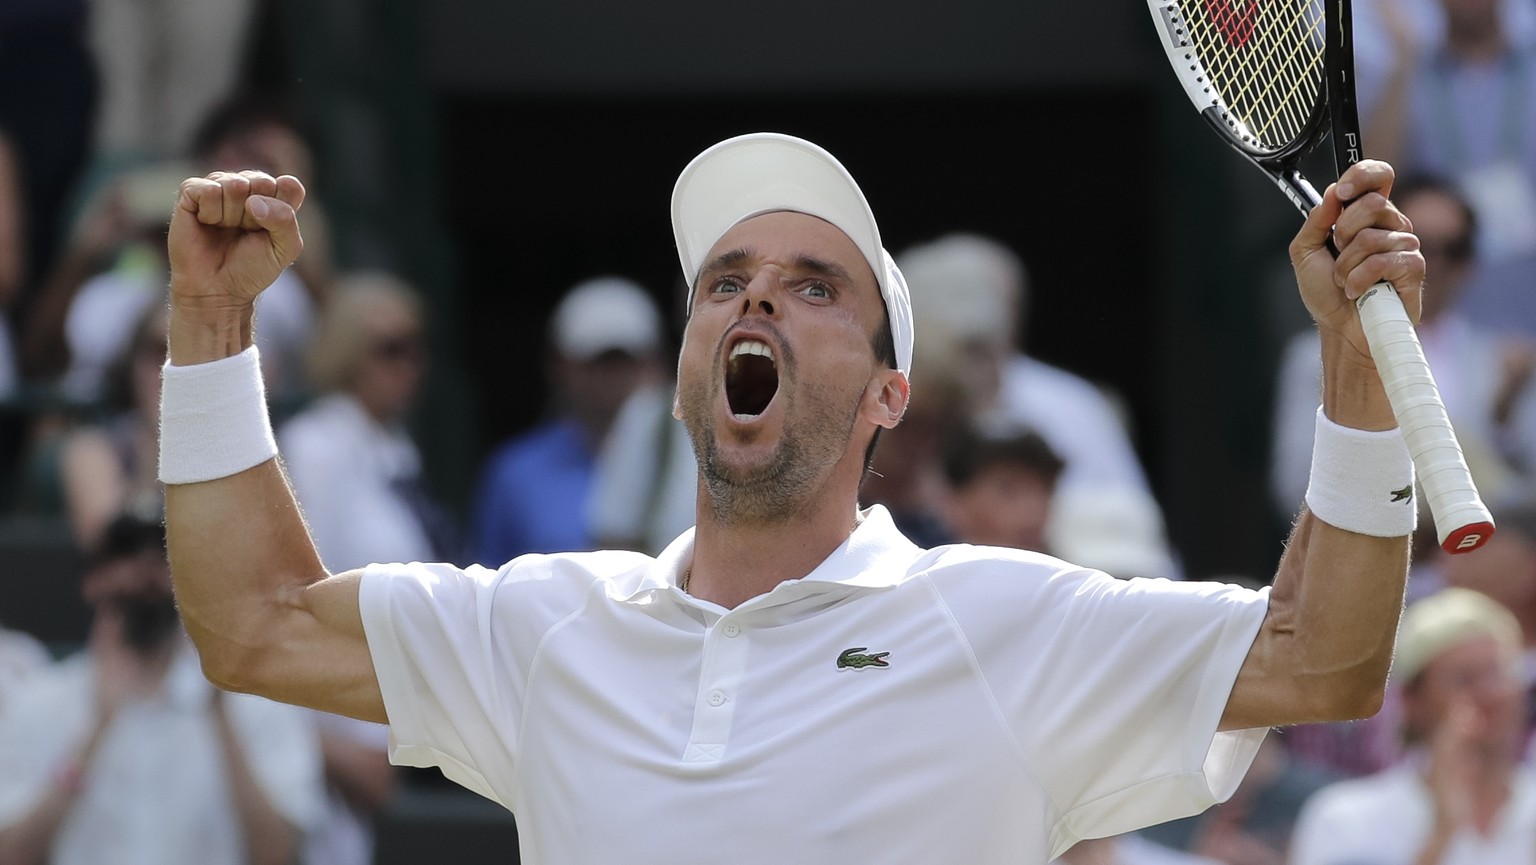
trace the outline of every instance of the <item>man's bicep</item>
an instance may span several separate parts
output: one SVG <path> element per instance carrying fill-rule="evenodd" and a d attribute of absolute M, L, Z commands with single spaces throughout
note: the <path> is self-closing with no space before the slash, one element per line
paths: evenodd
<path fill-rule="evenodd" d="M 263 696 L 340 715 L 387 723 L 385 710 L 363 624 L 360 606 L 361 570 L 354 570 L 309 584 L 296 592 L 289 614 L 282 617 L 283 624 L 271 662 L 277 667 L 261 677 Z"/>

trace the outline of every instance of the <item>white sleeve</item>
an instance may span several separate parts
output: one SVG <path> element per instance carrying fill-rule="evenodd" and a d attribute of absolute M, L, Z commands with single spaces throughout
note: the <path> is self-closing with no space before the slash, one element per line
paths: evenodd
<path fill-rule="evenodd" d="M 290 823 L 306 832 L 315 831 L 323 818 L 326 804 L 322 759 L 316 730 L 309 710 L 248 695 L 230 693 L 224 696 L 250 769 L 271 804 Z"/>
<path fill-rule="evenodd" d="M 503 581 L 500 573 L 476 565 L 462 570 L 446 564 L 373 565 L 365 569 L 360 589 L 360 611 L 390 725 L 389 760 L 396 765 L 439 768 L 446 777 L 491 800 L 509 806 L 501 780 L 512 778 L 523 688 L 521 664 L 502 650 L 506 640 L 528 635 L 514 622 L 498 621 L 493 613 Z"/>
<path fill-rule="evenodd" d="M 976 655 L 977 663 L 1026 759 L 1061 816 L 1059 829 L 1077 839 L 1104 837 L 1198 813 L 1232 795 L 1268 730 L 1217 733 L 1232 686 L 1267 610 L 1268 592 L 1203 582 L 1177 583 L 1162 579 L 1121 581 L 1093 571 L 1063 570 L 1046 579 L 1008 573 L 1023 589 L 993 577 L 987 590 L 958 593 L 950 608 Z"/>

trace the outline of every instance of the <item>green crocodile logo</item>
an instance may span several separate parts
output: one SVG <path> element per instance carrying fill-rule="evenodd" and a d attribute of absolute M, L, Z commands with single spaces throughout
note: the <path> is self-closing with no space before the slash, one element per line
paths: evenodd
<path fill-rule="evenodd" d="M 889 663 L 884 659 L 891 653 L 883 652 L 871 654 L 864 654 L 867 647 L 855 647 L 844 650 L 838 657 L 836 663 L 837 669 L 860 669 L 868 667 L 888 667 Z"/>
<path fill-rule="evenodd" d="M 1391 492 L 1391 502 L 1395 502 L 1406 501 L 1412 498 L 1414 485 L 1410 484 L 1402 488 Z"/>

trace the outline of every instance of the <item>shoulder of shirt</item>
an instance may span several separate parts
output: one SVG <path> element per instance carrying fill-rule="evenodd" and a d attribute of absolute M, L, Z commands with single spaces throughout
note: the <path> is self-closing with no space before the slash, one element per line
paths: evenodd
<path fill-rule="evenodd" d="M 652 557 L 638 552 L 619 550 L 596 551 L 522 555 L 496 569 L 493 579 L 503 584 L 553 583 L 585 589 L 597 584 L 608 586 L 615 592 L 627 594 L 638 589 L 655 562 Z"/>
<path fill-rule="evenodd" d="M 1007 588 L 1028 592 L 1041 588 L 1054 579 L 1073 574 L 1085 578 L 1097 573 L 1043 553 L 1011 548 L 964 544 L 950 544 L 920 551 L 908 570 L 908 577 L 923 576 L 931 580 L 940 591 L 973 587 L 988 594 Z"/>

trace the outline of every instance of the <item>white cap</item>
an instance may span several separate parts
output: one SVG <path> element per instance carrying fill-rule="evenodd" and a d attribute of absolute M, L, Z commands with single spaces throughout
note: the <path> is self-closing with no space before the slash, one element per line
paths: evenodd
<path fill-rule="evenodd" d="M 614 276 L 606 276 L 584 281 L 571 288 L 558 305 L 551 319 L 551 337 L 554 347 L 564 355 L 581 360 L 591 359 L 606 351 L 616 350 L 638 355 L 659 351 L 662 338 L 661 317 L 651 296 L 634 281 Z"/>
<path fill-rule="evenodd" d="M 891 256 L 882 247 L 878 228 L 869 205 L 850 173 L 825 149 L 802 139 L 776 133 L 755 133 L 725 140 L 701 152 L 680 174 L 672 198 L 672 222 L 684 275 L 690 285 L 688 306 L 691 311 L 693 287 L 708 250 L 733 226 L 748 218 L 772 211 L 794 211 L 818 217 L 841 229 L 860 250 L 876 276 L 889 316 L 898 369 L 910 374 L 913 336 L 911 304 L 906 283 Z"/>

